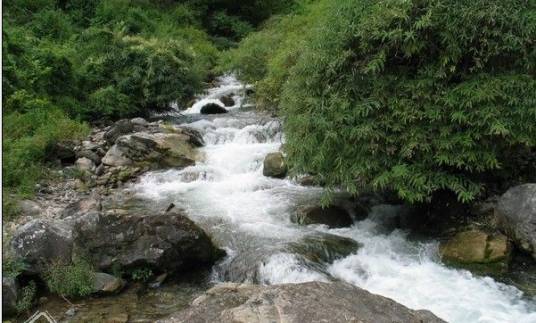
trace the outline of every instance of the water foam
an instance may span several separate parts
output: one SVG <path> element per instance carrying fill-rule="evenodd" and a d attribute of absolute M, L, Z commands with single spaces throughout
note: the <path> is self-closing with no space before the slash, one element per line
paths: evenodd
<path fill-rule="evenodd" d="M 193 220 L 203 225 L 221 246 L 228 250 L 231 258 L 241 254 L 246 255 L 259 248 L 270 249 L 275 244 L 293 241 L 316 230 L 352 238 L 364 245 L 358 252 L 328 265 L 325 271 L 318 271 L 300 261 L 297 255 L 285 252 L 268 253 L 269 257 L 256 265 L 261 282 L 266 284 L 285 283 L 296 283 L 314 280 L 325 281 L 336 278 L 385 296 L 414 309 L 428 309 L 450 322 L 536 322 L 535 302 L 523 298 L 521 292 L 514 287 L 499 283 L 490 278 L 473 276 L 470 272 L 445 267 L 437 260 L 437 242 L 411 242 L 401 230 L 387 231 L 382 226 L 381 215 L 393 211 L 388 208 L 376 208 L 377 214 L 348 228 L 330 230 L 322 226 L 298 226 L 291 223 L 288 218 L 296 206 L 320 198 L 321 188 L 299 186 L 289 179 L 275 179 L 262 176 L 262 160 L 267 153 L 278 150 L 283 140 L 280 124 L 277 120 L 251 112 L 236 111 L 231 114 L 200 120 L 188 125 L 202 132 L 206 146 L 200 149 L 205 157 L 196 165 L 184 169 L 147 173 L 133 188 L 137 195 L 146 199 L 172 201 L 186 210 Z M 201 104 L 243 86 L 228 76 L 219 87 L 211 90 L 187 112 L 196 114 Z"/>

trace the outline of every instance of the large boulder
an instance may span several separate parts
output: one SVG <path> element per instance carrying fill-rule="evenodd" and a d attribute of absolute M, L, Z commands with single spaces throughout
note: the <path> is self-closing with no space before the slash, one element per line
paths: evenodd
<path fill-rule="evenodd" d="M 200 113 L 203 114 L 220 114 L 229 112 L 225 109 L 225 108 L 220 105 L 216 103 L 208 103 L 201 108 Z"/>
<path fill-rule="evenodd" d="M 228 283 L 217 285 L 193 301 L 192 306 L 157 322 L 164 323 L 187 322 L 191 323 L 204 322 L 227 322 L 244 323 L 279 322 L 293 323 L 312 322 L 334 322 L 387 323 L 399 322 L 410 323 L 426 323 L 445 322 L 428 311 L 420 310 L 412 310 L 387 298 L 370 293 L 365 290 L 340 282 L 332 283 L 312 282 L 297 284 L 287 284 L 266 286 Z"/>
<path fill-rule="evenodd" d="M 336 260 L 347 256 L 357 251 L 361 245 L 354 240 L 348 238 L 326 233 L 317 233 L 315 234 L 307 235 L 298 241 L 290 243 L 289 247 L 290 251 L 301 255 L 313 262 L 317 262 L 331 263 Z"/>
<path fill-rule="evenodd" d="M 116 210 L 116 212 L 90 213 L 83 217 L 75 224 L 74 233 L 75 254 L 79 253 L 88 255 L 89 259 L 97 268 L 105 270 L 118 266 L 122 268 L 133 268 L 144 266 L 168 272 L 186 269 L 197 266 L 211 264 L 222 255 L 221 251 L 214 246 L 206 233 L 185 216 L 176 211 L 160 214 L 151 214 L 147 215 L 131 214 L 124 210 Z"/>
<path fill-rule="evenodd" d="M 5 316 L 12 315 L 16 314 L 17 310 L 16 308 L 19 291 L 19 286 L 16 278 L 12 277 L 2 277 L 2 311 Z"/>
<path fill-rule="evenodd" d="M 502 229 L 514 242 L 519 248 L 531 254 L 536 260 L 536 183 L 521 185 L 511 188 L 499 198 L 496 209 L 496 215 L 498 219 L 499 225 Z"/>
<path fill-rule="evenodd" d="M 443 261 L 450 264 L 486 272 L 502 271 L 507 269 L 511 254 L 512 249 L 507 237 L 501 234 L 492 235 L 479 230 L 471 230 L 460 232 L 447 241 L 440 245 L 440 255 Z"/>
<path fill-rule="evenodd" d="M 280 152 L 274 152 L 270 153 L 265 157 L 263 165 L 263 175 L 265 176 L 277 178 L 284 178 L 287 173 L 287 166 L 283 154 Z"/>
<path fill-rule="evenodd" d="M 111 126 L 109 130 L 105 132 L 104 137 L 105 141 L 110 145 L 113 145 L 118 138 L 122 136 L 133 132 L 134 130 L 134 124 L 129 120 L 123 119 L 125 120 L 120 120 L 115 123 L 115 124 Z"/>
<path fill-rule="evenodd" d="M 59 221 L 49 220 L 41 218 L 33 220 L 23 225 L 16 230 L 11 241 L 11 245 L 14 257 L 23 260 L 26 265 L 25 272 L 29 274 L 39 274 L 45 272 L 48 266 L 51 262 L 69 263 L 71 260 L 71 255 L 73 243 L 71 226 L 65 222 Z"/>
<path fill-rule="evenodd" d="M 347 227 L 352 225 L 353 221 L 349 213 L 344 209 L 338 206 L 332 205 L 325 207 L 319 206 L 305 207 L 299 208 L 291 217 L 292 222 L 303 225 L 316 224 L 324 224 L 331 228 Z"/>
<path fill-rule="evenodd" d="M 21 214 L 25 215 L 26 216 L 37 216 L 42 212 L 42 208 L 40 204 L 35 201 L 31 200 L 22 200 L 18 202 L 18 206 L 20 210 Z"/>
<path fill-rule="evenodd" d="M 181 133 L 159 133 L 151 134 L 140 132 L 129 135 L 126 135 L 118 138 L 115 144 L 111 147 L 102 160 L 105 165 L 114 166 L 135 166 L 148 167 L 152 169 L 156 169 L 168 167 L 186 167 L 194 164 L 197 156 L 191 137 L 187 134 Z"/>

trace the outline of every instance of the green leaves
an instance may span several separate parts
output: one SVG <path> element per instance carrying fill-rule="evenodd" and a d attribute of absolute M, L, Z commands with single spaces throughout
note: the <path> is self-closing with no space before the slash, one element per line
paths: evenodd
<path fill-rule="evenodd" d="M 261 32 L 251 34 L 233 54 L 238 61 L 232 66 L 257 82 L 258 93 L 276 96 L 267 100 L 279 104 L 287 138 L 288 158 L 295 171 L 321 175 L 328 185 L 356 189 L 392 190 L 405 200 L 413 202 L 428 200 L 436 190 L 452 190 L 464 203 L 473 199 L 488 185 L 499 183 L 506 185 L 511 181 L 534 180 L 534 166 L 528 166 L 536 148 L 536 81 L 534 77 L 534 51 L 536 4 L 532 1 L 444 0 L 380 1 L 329 1 L 325 0 L 308 6 L 296 20 L 308 23 L 293 25 L 281 18 Z M 265 41 L 261 63 L 262 71 L 256 75 L 241 67 L 241 57 L 256 57 L 256 46 Z M 282 57 L 291 53 L 283 44 L 291 40 L 300 50 L 293 53 L 282 74 L 279 65 L 270 63 L 272 57 Z M 322 8 L 322 16 L 313 16 L 318 8 Z M 272 75 L 279 75 L 273 87 Z"/>

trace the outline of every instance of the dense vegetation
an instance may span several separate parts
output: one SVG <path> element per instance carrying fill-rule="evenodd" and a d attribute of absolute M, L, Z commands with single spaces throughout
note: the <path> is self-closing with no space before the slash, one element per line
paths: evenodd
<path fill-rule="evenodd" d="M 47 174 L 46 166 L 55 156 L 48 156 L 57 142 L 83 138 L 89 131 L 88 123 L 112 121 L 121 118 L 148 115 L 150 111 L 168 109 L 172 102 L 185 103 L 203 88 L 203 83 L 210 78 L 220 49 L 232 46 L 272 14 L 289 8 L 293 2 L 277 0 L 264 1 L 192 0 L 187 1 L 113 0 L 14 0 L 5 3 L 3 9 L 3 79 L 3 175 L 4 199 L 3 210 L 12 215 L 16 210 L 12 197 L 32 194 L 36 182 Z"/>
<path fill-rule="evenodd" d="M 365 190 L 393 190 L 402 198 L 411 202 L 428 200 L 435 192 L 446 190 L 454 192 L 460 201 L 470 201 L 495 185 L 536 179 L 536 1 L 516 0 L 510 1 L 490 0 L 389 0 L 385 1 L 357 0 L 328 1 L 324 0 L 303 6 L 292 14 L 271 19 L 264 30 L 247 36 L 237 49 L 230 50 L 221 61 L 224 68 L 237 71 L 242 78 L 256 84 L 259 103 L 269 108 L 277 108 L 284 119 L 287 140 L 286 151 L 294 171 L 316 174 L 331 186 L 341 185 L 353 192 Z"/>

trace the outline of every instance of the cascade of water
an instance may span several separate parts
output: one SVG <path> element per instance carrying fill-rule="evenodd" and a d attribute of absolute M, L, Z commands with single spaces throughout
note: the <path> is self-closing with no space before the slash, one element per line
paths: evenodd
<path fill-rule="evenodd" d="M 299 206 L 317 201 L 323 192 L 321 188 L 300 186 L 291 180 L 267 178 L 262 175 L 262 161 L 266 154 L 278 150 L 283 140 L 279 121 L 252 111 L 240 111 L 243 86 L 230 75 L 220 80 L 220 86 L 216 87 L 184 113 L 195 114 L 208 102 L 218 103 L 219 96 L 233 94 L 236 106 L 228 108 L 231 112 L 224 115 L 210 116 L 187 125 L 202 132 L 206 145 L 201 150 L 205 158 L 194 166 L 183 169 L 148 173 L 131 189 L 141 198 L 175 203 L 185 209 L 189 216 L 207 230 L 218 244 L 228 250 L 229 257 L 215 269 L 215 278 L 222 280 L 252 280 L 268 284 L 340 279 L 393 299 L 413 309 L 427 309 L 450 322 L 536 322 L 536 302 L 524 299 L 521 292 L 515 288 L 495 281 L 490 278 L 473 276 L 470 272 L 445 267 L 437 260 L 437 243 L 409 241 L 403 231 L 395 230 L 387 233 L 381 229 L 382 224 L 374 217 L 355 223 L 351 228 L 329 229 L 324 226 L 299 226 L 289 222 L 290 214 Z M 362 247 L 355 253 L 329 264 L 312 264 L 288 250 L 285 246 L 312 232 L 324 232 L 353 239 L 361 243 Z"/>

